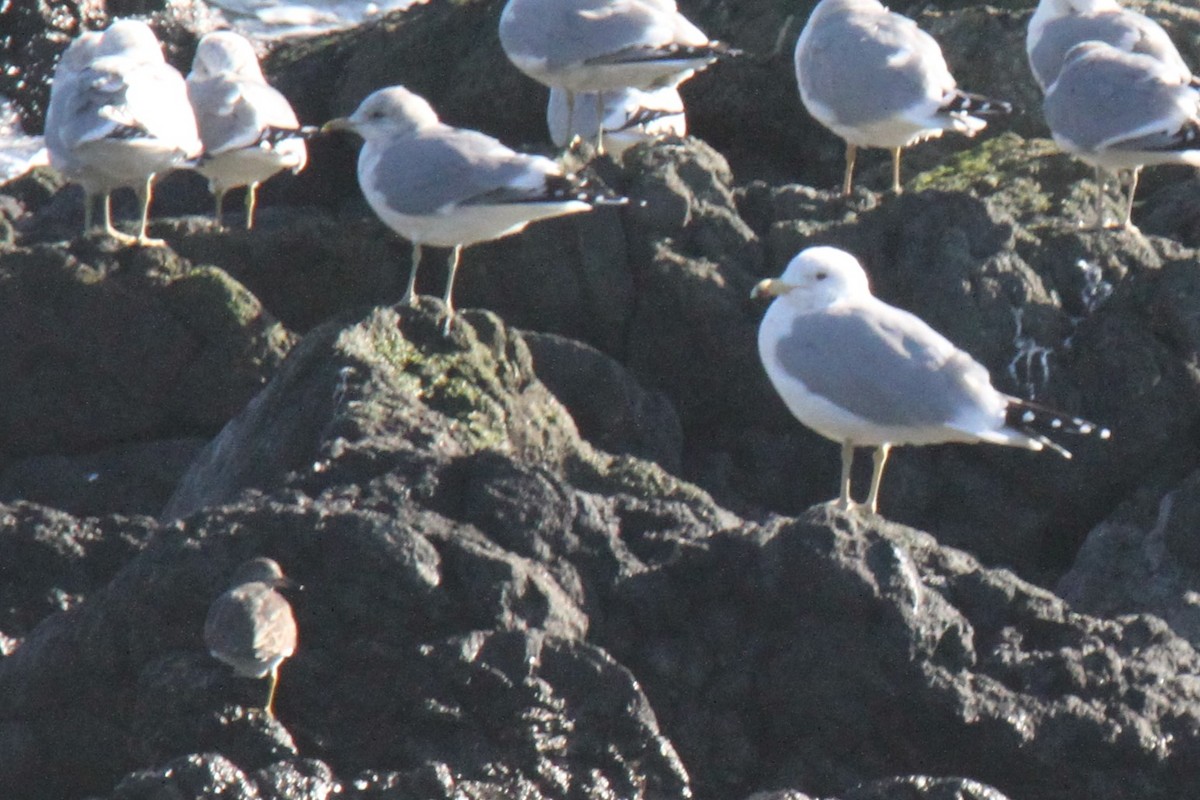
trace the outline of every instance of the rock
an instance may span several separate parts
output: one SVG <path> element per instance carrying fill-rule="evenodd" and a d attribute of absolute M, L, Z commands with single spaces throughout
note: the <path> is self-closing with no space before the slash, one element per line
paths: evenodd
<path fill-rule="evenodd" d="M 271 489 L 291 473 L 321 474 L 350 447 L 365 456 L 378 448 L 411 450 L 410 438 L 433 445 L 446 457 L 489 446 L 544 463 L 560 464 L 577 457 L 571 420 L 534 376 L 527 348 L 492 315 L 464 314 L 468 321 L 443 340 L 436 314 L 403 308 L 374 310 L 358 324 L 347 328 L 335 321 L 312 332 L 301 342 L 266 392 L 261 393 L 214 439 L 192 466 L 163 513 L 169 519 L 184 517 L 200 508 L 232 501 L 244 488 Z"/>
<path fill-rule="evenodd" d="M 0 316 L 13 334 L 0 343 L 0 374 L 5 375 L 6 397 L 0 408 L 0 465 L 26 456 L 79 454 L 142 440 L 214 434 L 262 386 L 291 344 L 291 337 L 246 289 L 218 269 L 193 266 L 166 249 L 115 249 L 88 239 L 67 248 L 42 245 L 6 249 L 0 267 Z"/>
<path fill-rule="evenodd" d="M 975 141 L 949 136 L 905 154 L 906 194 L 885 196 L 886 156 L 869 154 L 854 196 L 835 197 L 842 146 L 801 112 L 791 77 L 790 48 L 812 3 L 695 1 L 684 7 L 706 30 L 750 51 L 685 85 L 695 138 L 666 140 L 588 167 L 632 201 L 629 206 L 532 226 L 519 236 L 469 249 L 462 271 L 463 316 L 443 338 L 437 300 L 396 308 L 410 252 L 367 211 L 353 180 L 353 143 L 315 144 L 312 173 L 280 186 L 253 232 L 219 232 L 199 217 L 186 175 L 164 182 L 154 230 L 170 248 L 144 252 L 77 237 L 78 201 L 43 172 L 0 189 L 0 285 L 2 421 L 0 580 L 0 767 L 6 798 L 47 800 L 225 793 L 247 797 L 813 798 L 1020 797 L 1024 800 L 1122 800 L 1191 797 L 1197 784 L 1196 548 L 1198 275 L 1186 171 L 1149 169 L 1135 218 L 1145 234 L 1085 231 L 1096 187 L 1090 171 L 1039 137 L 1034 106 Z M 835 494 L 837 446 L 804 429 L 775 397 L 758 363 L 750 288 L 813 243 L 839 244 L 862 258 L 881 297 L 918 313 L 985 364 L 1000 387 L 1112 426 L 1113 439 L 1068 441 L 1074 460 L 983 446 L 898 450 L 884 484 L 883 519 L 848 517 L 814 504 Z M 356 30 L 280 46 L 268 66 L 311 123 L 352 107 L 369 88 L 399 79 L 426 93 L 447 118 L 535 149 L 543 145 L 541 89 L 507 65 L 494 38 L 500 0 L 424 4 Z M 200 633 L 207 606 L 238 562 L 270 554 L 307 587 L 294 595 L 301 646 L 282 668 L 275 721 L 262 714 L 263 682 L 237 678 L 205 652 Z M 1030 92 L 1021 49 L 1028 2 L 993 9 L 950 1 L 900 7 L 941 38 L 964 87 L 1021 97 Z M 157 509 L 186 451 L 205 439 L 159 522 L 127 514 Z M 439 293 L 444 273 L 435 252 L 421 278 L 422 293 Z M 1192 10 L 1169 17 L 1186 33 Z"/>
<path fill-rule="evenodd" d="M 1008 800 L 1007 796 L 993 788 L 970 779 L 954 778 L 940 778 L 925 776 L 906 776 L 877 781 L 855 787 L 844 795 L 845 800 Z"/>
<path fill-rule="evenodd" d="M 1159 792 L 1143 782 L 1150 771 L 1189 783 L 1193 770 L 1181 753 L 1168 752 L 1150 731 L 1171 721 L 1131 720 L 1153 708 L 1197 708 L 1188 673 L 1197 654 L 1153 616 L 1103 620 L 1073 614 L 1061 600 L 906 528 L 885 524 L 869 526 L 816 509 L 795 522 L 782 521 L 757 530 L 720 533 L 661 567 L 624 583 L 621 603 L 627 611 L 610 615 L 608 646 L 640 679 L 692 775 L 698 797 L 738 796 L 744 774 L 773 787 L 803 785 L 808 792 L 833 795 L 868 776 L 911 773 L 913 753 L 937 774 L 968 775 L 1024 797 L 1125 797 L 1132 783 L 1146 796 Z M 1098 753 L 1086 761 L 1106 776 L 1077 774 L 1067 751 L 1129 747 L 1129 769 Z M 681 623 L 693 633 L 679 637 Z"/>
<path fill-rule="evenodd" d="M 664 393 L 647 391 L 638 384 L 619 362 L 579 342 L 561 336 L 529 332 L 523 337 L 530 350 L 536 375 L 566 408 L 585 439 L 600 449 L 612 454 L 626 454 L 653 461 L 671 473 L 679 473 L 682 467 L 683 432 L 670 400 Z"/>
<path fill-rule="evenodd" d="M 102 516 L 108 514 L 134 514 L 154 516 L 162 510 L 185 471 L 206 441 L 201 439 L 176 439 L 154 442 L 119 445 L 99 452 L 76 456 L 38 455 L 15 461 L 0 473 L 0 502 L 24 499 L 82 516 Z"/>
<path fill-rule="evenodd" d="M 1164 620 L 1174 633 L 1196 646 L 1200 646 L 1200 618 L 1197 614 L 1195 598 L 1200 582 L 1200 559 L 1194 540 L 1200 474 L 1193 473 L 1170 487 L 1146 486 L 1091 531 L 1080 549 L 1071 568 L 1057 584 L 1056 591 L 1075 607 L 1086 613 L 1107 616 L 1142 613 L 1154 615 Z"/>
<path fill-rule="evenodd" d="M 80 520 L 64 513 L 30 503 L 19 502 L 11 505 L 0 505 L 0 563 L 6 565 L 0 627 L 0 642 L 8 644 L 1 649 L 5 656 L 42 619 L 57 611 L 69 611 L 110 580 L 120 567 L 148 544 L 153 528 L 147 519 L 110 518 L 101 520 Z"/>

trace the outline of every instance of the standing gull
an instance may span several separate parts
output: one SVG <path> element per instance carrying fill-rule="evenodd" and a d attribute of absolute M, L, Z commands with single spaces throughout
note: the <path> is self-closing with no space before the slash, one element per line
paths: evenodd
<path fill-rule="evenodd" d="M 501 44 L 507 56 L 519 70 L 544 85 L 566 92 L 568 130 L 574 127 L 575 94 L 585 92 L 596 93 L 631 88 L 647 90 L 676 83 L 724 55 L 736 53 L 725 45 L 709 39 L 703 32 L 678 12 L 675 0 L 507 0 L 498 26 Z M 597 117 L 604 116 L 596 97 Z"/>
<path fill-rule="evenodd" d="M 959 91 L 936 41 L 909 19 L 890 11 L 877 0 L 822 0 L 815 8 L 797 42 L 793 61 L 802 104 L 820 123 L 846 141 L 846 165 L 842 194 L 850 195 L 855 161 L 858 147 L 886 148 L 892 153 L 892 191 L 900 194 L 900 158 L 902 148 L 953 130 L 972 137 L 988 124 L 979 115 L 1010 112 L 1010 104 Z"/>
<path fill-rule="evenodd" d="M 96 56 L 102 33 L 95 31 L 85 31 L 70 43 L 62 55 L 54 71 L 45 122 L 45 142 L 50 165 L 68 181 L 80 184 L 84 191 L 84 231 L 92 227 L 95 200 L 102 195 L 104 226 L 107 234 L 116 238 L 120 235 L 112 228 L 109 195 L 109 181 L 102 172 L 79 159 L 64 137 L 65 121 L 80 110 L 81 74 Z"/>
<path fill-rule="evenodd" d="M 307 162 L 307 150 L 296 115 L 287 99 L 265 81 L 251 42 L 233 32 L 220 31 L 207 34 L 200 40 L 187 81 L 188 96 L 194 110 L 205 152 L 196 169 L 206 178 L 215 197 L 217 224 L 221 225 L 224 196 L 230 188 L 247 186 L 245 228 L 253 228 L 257 186 L 263 181 L 282 170 L 300 171 Z"/>
<path fill-rule="evenodd" d="M 1157 22 L 1136 11 L 1124 9 L 1114 0 L 1040 0 L 1027 28 L 1026 51 L 1030 66 L 1036 80 L 1044 93 L 1054 83 L 1066 60 L 1067 54 L 1076 44 L 1091 40 L 1104 42 L 1124 51 L 1153 56 L 1186 82 L 1192 79 L 1191 72 L 1168 35 Z"/>
<path fill-rule="evenodd" d="M 871 294 L 865 272 L 852 255 L 832 247 L 811 247 L 794 257 L 780 278 L 762 280 L 752 295 L 775 297 L 758 330 L 759 353 L 769 379 L 793 415 L 805 425 L 842 446 L 842 467 L 838 507 L 851 510 L 850 476 L 855 446 L 875 447 L 874 469 L 865 508 L 875 514 L 884 466 L 892 445 L 985 442 L 1038 450 L 1048 447 L 1068 459 L 1070 453 L 1034 428 L 1108 437 L 1109 433 L 1084 420 L 1064 416 L 1000 392 L 992 386 L 986 368 L 912 314 L 884 303 Z"/>
<path fill-rule="evenodd" d="M 54 120 L 60 145 L 68 152 L 87 196 L 105 195 L 118 187 L 133 186 L 142 203 L 137 237 L 119 233 L 108 224 L 106 199 L 106 232 L 121 242 L 143 244 L 162 244 L 147 237 L 146 230 L 153 182 L 157 173 L 178 167 L 201 153 L 201 145 L 183 77 L 164 61 L 160 43 L 146 23 L 129 19 L 115 21 L 101 36 L 95 47 L 94 58 L 76 74 L 70 97 Z"/>
<path fill-rule="evenodd" d="M 403 302 L 414 302 L 416 278 L 423 246 L 452 247 L 444 299 L 447 314 L 444 331 L 449 332 L 453 319 L 452 288 L 463 247 L 517 233 L 536 220 L 586 211 L 598 204 L 620 204 L 626 200 L 592 189 L 584 179 L 563 171 L 557 163 L 544 157 L 517 153 L 495 139 L 475 131 L 456 128 L 440 122 L 432 107 L 421 97 L 398 85 L 369 94 L 350 117 L 330 120 L 323 130 L 351 129 L 365 140 L 358 159 L 358 180 L 366 199 L 383 223 L 413 243 L 412 266 Z"/>
<path fill-rule="evenodd" d="M 273 701 L 277 686 L 279 665 L 294 653 L 297 642 L 297 628 L 290 605 L 276 589 L 296 585 L 285 577 L 278 563 L 269 558 L 259 557 L 245 562 L 237 569 L 228 589 L 211 604 L 204 626 L 204 640 L 212 656 L 233 668 L 238 677 L 261 678 L 270 675 L 270 687 L 264 710 L 273 717 Z"/>
<path fill-rule="evenodd" d="M 1125 52 L 1103 42 L 1091 41 L 1076 45 L 1067 55 L 1066 63 L 1044 98 L 1043 113 L 1057 145 L 1095 168 L 1097 177 L 1096 215 L 1098 228 L 1106 228 L 1103 211 L 1103 171 L 1129 170 L 1132 176 L 1121 227 L 1132 230 L 1131 214 L 1140 171 L 1144 165 L 1173 163 L 1200 166 L 1200 93 L 1179 72 L 1150 56 Z"/>
<path fill-rule="evenodd" d="M 579 107 L 574 112 L 572 125 L 568 127 L 567 91 L 551 88 L 547 109 L 547 124 L 552 141 L 559 147 L 567 147 L 574 138 L 592 139 L 600 135 L 605 152 L 616 158 L 638 143 L 671 135 L 686 136 L 687 127 L 682 98 L 673 84 L 649 91 L 630 88 L 601 93 L 596 98 L 589 93 L 578 95 Z M 601 117 L 596 116 L 596 106 L 601 106 Z"/>

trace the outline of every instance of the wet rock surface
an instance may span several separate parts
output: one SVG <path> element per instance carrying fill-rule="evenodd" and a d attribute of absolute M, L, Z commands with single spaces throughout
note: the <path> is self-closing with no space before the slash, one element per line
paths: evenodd
<path fill-rule="evenodd" d="M 537 224 L 519 236 L 467 249 L 458 281 L 461 316 L 445 337 L 438 300 L 399 306 L 410 248 L 372 217 L 353 182 L 354 141 L 319 142 L 309 171 L 266 192 L 255 231 L 216 231 L 200 184 L 180 173 L 161 187 L 152 230 L 168 247 L 138 251 L 77 235 L 79 197 L 46 170 L 0 186 L 0 795 L 16 798 L 555 798 L 1135 800 L 1193 797 L 1200 786 L 1199 550 L 1193 540 L 1200 507 L 1200 269 L 1192 172 L 1149 169 L 1134 216 L 1142 232 L 1092 232 L 1094 177 L 1045 140 L 1022 50 L 1029 3 L 900 5 L 940 38 L 964 87 L 1014 99 L 1020 112 L 976 140 L 948 137 L 905 154 L 906 193 L 888 196 L 886 154 L 866 153 L 854 195 L 836 197 L 842 145 L 803 114 L 791 76 L 791 47 L 812 3 L 684 3 L 704 29 L 748 51 L 684 87 L 694 138 L 666 140 L 588 167 L 631 200 L 629 206 Z M 896 450 L 876 518 L 840 514 L 822 503 L 835 494 L 838 447 L 798 425 L 769 387 L 758 360 L 752 286 L 810 244 L 837 244 L 861 258 L 880 297 L 915 312 L 987 366 L 999 388 L 1110 426 L 1112 440 L 1064 440 L 1075 458 L 963 445 Z M 495 39 L 499 0 L 422 4 L 359 29 L 276 47 L 267 72 L 313 124 L 351 108 L 370 90 L 399 80 L 426 94 L 446 119 L 544 150 L 543 91 L 507 64 Z M 281 668 L 275 719 L 262 712 L 266 682 L 237 677 L 204 651 L 203 617 L 239 562 L 259 554 L 274 558 L 305 588 L 291 592 L 301 646 Z M 1195 65 L 1200 21 L 1190 7 L 1149 2 Z M 444 252 L 430 251 L 422 269 L 421 294 L 441 293 Z M 180 26 L 178 58 L 202 24 Z M 90 26 L 114 8 L 79 8 Z"/>

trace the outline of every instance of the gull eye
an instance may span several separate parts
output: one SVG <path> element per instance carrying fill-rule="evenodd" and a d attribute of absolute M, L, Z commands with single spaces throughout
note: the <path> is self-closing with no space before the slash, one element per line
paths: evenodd
<path fill-rule="evenodd" d="M 821 281 L 828 279 L 828 273 L 822 270 L 815 273 L 816 280 Z"/>

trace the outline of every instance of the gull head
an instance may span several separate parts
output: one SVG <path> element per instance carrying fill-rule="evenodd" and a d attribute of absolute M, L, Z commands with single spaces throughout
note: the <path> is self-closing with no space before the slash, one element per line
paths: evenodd
<path fill-rule="evenodd" d="M 256 557 L 241 564 L 235 572 L 230 581 L 230 587 L 235 587 L 253 583 L 261 583 L 273 587 L 282 588 L 295 587 L 295 583 L 284 575 L 283 570 L 277 562 L 267 557 Z"/>
<path fill-rule="evenodd" d="M 437 125 L 439 121 L 437 114 L 425 99 L 401 86 L 392 86 L 376 91 L 363 100 L 350 117 L 337 118 L 328 122 L 322 127 L 322 131 L 341 130 L 352 130 L 367 140 L 409 134 Z"/>
<path fill-rule="evenodd" d="M 160 42 L 148 24 L 140 20 L 132 19 L 121 19 L 113 22 L 103 33 L 96 50 L 96 57 L 115 56 L 129 57 L 145 62 L 165 62 Z"/>
<path fill-rule="evenodd" d="M 826 246 L 808 247 L 793 258 L 779 278 L 763 280 L 755 286 L 751 296 L 755 298 L 764 297 L 781 298 L 803 310 L 814 310 L 827 307 L 836 302 L 869 296 L 870 290 L 866 274 L 856 258 L 843 250 Z"/>
<path fill-rule="evenodd" d="M 216 31 L 207 34 L 200 40 L 193 61 L 190 77 L 199 78 L 208 78 L 223 73 L 228 73 L 253 78 L 263 78 L 256 53 L 251 43 L 240 35 L 231 31 Z"/>
<path fill-rule="evenodd" d="M 74 39 L 62 54 L 55 71 L 56 81 L 60 76 L 80 71 L 96 58 L 98 49 L 103 35 L 100 31 L 84 31 L 80 36 Z"/>

